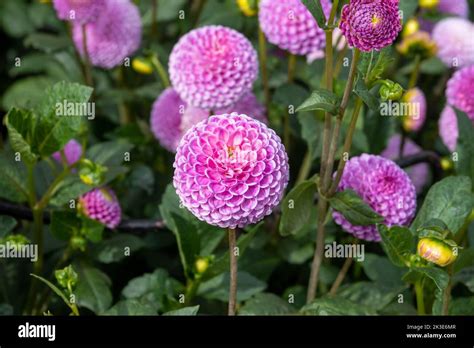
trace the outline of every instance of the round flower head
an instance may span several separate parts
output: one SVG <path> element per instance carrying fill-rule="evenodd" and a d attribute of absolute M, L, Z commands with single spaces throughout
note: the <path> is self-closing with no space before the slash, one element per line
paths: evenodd
<path fill-rule="evenodd" d="M 456 71 L 447 83 L 446 96 L 448 104 L 466 113 L 471 120 L 474 120 L 474 100 L 473 96 L 474 94 L 474 64 Z"/>
<path fill-rule="evenodd" d="M 467 0 L 439 0 L 438 6 L 437 7 L 438 11 L 443 13 L 450 14 L 461 17 L 466 18 L 468 17 L 469 11 L 469 4 L 468 6 Z"/>
<path fill-rule="evenodd" d="M 101 12 L 105 9 L 106 5 L 106 0 L 53 0 L 53 4 L 57 14 L 58 18 L 65 20 L 76 22 L 80 24 L 84 24 L 90 22 L 95 21 Z"/>
<path fill-rule="evenodd" d="M 271 213 L 273 208 L 279 204 L 288 181 L 289 175 L 288 157 L 279 137 L 274 131 L 261 122 L 242 114 L 233 113 L 229 114 L 214 115 L 196 125 L 185 134 L 178 147 L 174 165 L 175 169 L 173 183 L 182 202 L 196 217 L 210 224 L 226 228 L 242 227 L 259 221 Z"/>
<path fill-rule="evenodd" d="M 284 50 L 296 55 L 307 55 L 319 50 L 325 46 L 325 33 L 318 25 L 315 19 L 303 3 L 299 0 L 287 0 L 283 1 L 265 0 L 261 0 L 259 6 L 259 20 L 260 26 L 267 38 L 269 42 Z M 328 18 L 331 8 L 331 4 L 329 0 L 322 0 L 321 4 L 325 13 Z"/>
<path fill-rule="evenodd" d="M 268 123 L 265 107 L 260 103 L 256 97 L 252 92 L 248 92 L 240 99 L 234 104 L 225 108 L 221 109 L 215 111 L 215 114 L 224 114 L 229 113 L 236 112 L 240 114 L 244 114 L 256 119 L 264 123 Z"/>
<path fill-rule="evenodd" d="M 424 93 L 418 88 L 412 88 L 406 92 L 402 99 L 402 102 L 408 103 L 412 106 L 409 110 L 409 114 L 404 116 L 403 122 L 403 126 L 406 131 L 419 131 L 424 124 L 426 119 L 426 99 Z"/>
<path fill-rule="evenodd" d="M 191 31 L 182 37 L 174 47 L 169 58 L 169 68 L 170 78 L 174 87 L 182 99 L 191 105 L 204 109 L 216 109 L 225 107 L 234 103 L 250 90 L 257 76 L 258 70 L 257 54 L 250 41 L 237 31 L 223 26 L 206 26 Z"/>
<path fill-rule="evenodd" d="M 98 221 L 103 224 L 112 229 L 118 226 L 121 220 L 121 207 L 114 192 L 110 188 L 102 188 L 93 189 L 79 198 L 79 208 L 82 213 L 89 218 Z"/>
<path fill-rule="evenodd" d="M 205 119 L 209 116 L 209 112 L 204 110 L 189 106 L 181 99 L 176 91 L 171 87 L 164 90 L 155 101 L 152 108 L 150 122 L 152 131 L 154 135 L 159 141 L 163 147 L 172 152 L 175 152 L 180 140 L 186 131 L 193 125 Z"/>
<path fill-rule="evenodd" d="M 457 139 L 459 134 L 458 131 L 457 119 L 456 114 L 453 108 L 448 105 L 446 105 L 443 110 L 439 119 L 438 124 L 439 134 L 443 142 L 450 151 L 455 151 L 457 143 Z"/>
<path fill-rule="evenodd" d="M 462 18 L 452 17 L 450 18 L 445 18 L 436 24 L 433 30 L 432 37 L 438 48 L 437 55 L 444 64 L 449 67 L 463 67 L 474 63 L 474 45 L 471 38 L 474 36 L 474 24 L 468 20 Z"/>
<path fill-rule="evenodd" d="M 122 63 L 124 59 L 132 54 L 138 49 L 141 39 L 141 21 L 138 9 L 130 0 L 109 0 L 105 9 L 101 14 L 99 18 L 94 22 L 86 24 L 86 29 L 87 52 L 91 62 L 95 66 L 110 69 Z M 80 54 L 84 56 L 84 50 L 82 30 L 82 26 L 75 23 L 73 29 L 73 41 Z"/>
<path fill-rule="evenodd" d="M 402 28 L 398 5 L 399 0 L 351 0 L 349 4 L 344 5 L 339 26 L 351 47 L 355 47 L 363 51 L 379 50 L 391 44 L 396 38 Z"/>
<path fill-rule="evenodd" d="M 68 165 L 72 165 L 76 163 L 81 157 L 83 152 L 82 147 L 80 143 L 74 139 L 71 139 L 64 147 L 64 154 Z M 60 151 L 53 153 L 52 157 L 58 162 L 62 162 L 61 153 Z"/>
<path fill-rule="evenodd" d="M 430 173 L 428 164 L 424 163 L 419 163 L 405 169 L 412 181 L 416 189 L 417 193 L 421 193 L 423 189 L 426 185 L 428 180 L 429 174 Z M 389 140 L 387 147 L 381 154 L 381 156 L 392 160 L 395 160 L 399 158 L 399 154 L 401 142 L 401 136 L 398 134 L 394 134 Z M 408 138 L 406 138 L 404 144 L 403 152 L 403 156 L 408 156 L 413 155 L 418 153 L 423 150 L 415 142 Z"/>
<path fill-rule="evenodd" d="M 360 156 L 351 158 L 346 164 L 341 181 L 338 188 L 341 191 L 349 189 L 354 191 L 376 212 L 381 215 L 384 219 L 383 223 L 389 226 L 394 225 L 405 225 L 409 224 L 415 215 L 416 205 L 416 192 L 413 184 L 407 174 L 391 160 L 375 155 L 363 154 Z M 334 220 L 337 224 L 341 225 L 344 230 L 352 234 L 358 238 L 370 241 L 380 241 L 381 239 L 375 225 L 363 226 L 357 226 L 353 225 L 346 220 L 341 213 L 334 211 L 333 214 Z"/>

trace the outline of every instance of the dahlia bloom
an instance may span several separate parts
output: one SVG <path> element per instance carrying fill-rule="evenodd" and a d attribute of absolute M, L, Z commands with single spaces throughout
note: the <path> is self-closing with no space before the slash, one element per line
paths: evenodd
<path fill-rule="evenodd" d="M 418 107 L 410 109 L 412 112 L 404 117 L 403 122 L 403 126 L 406 131 L 412 131 L 416 132 L 420 130 L 424 124 L 426 119 L 426 99 L 424 93 L 420 89 L 415 87 L 407 91 L 402 98 L 402 102 L 408 103 L 412 103 L 412 105 L 416 105 Z"/>
<path fill-rule="evenodd" d="M 256 97 L 252 92 L 248 92 L 234 104 L 231 105 L 225 108 L 219 109 L 215 111 L 215 114 L 226 114 L 234 112 L 247 115 L 259 121 L 264 123 L 268 123 L 265 107 L 260 103 Z"/>
<path fill-rule="evenodd" d="M 112 229 L 118 226 L 121 220 L 121 207 L 114 192 L 109 188 L 104 187 L 91 190 L 79 198 L 79 208 L 82 213 L 89 218 L 97 221 L 105 225 L 109 228 Z"/>
<path fill-rule="evenodd" d="M 192 212 L 197 218 L 210 224 L 225 228 L 245 227 L 246 225 L 256 223 L 271 213 L 273 208 L 279 204 L 289 179 L 288 157 L 279 136 L 264 124 L 243 114 L 231 113 L 232 114 L 214 115 L 196 125 L 185 134 L 178 147 L 174 165 L 175 170 L 173 184 L 184 206 Z"/>
<path fill-rule="evenodd" d="M 232 29 L 222 26 L 206 26 L 191 31 L 182 37 L 174 47 L 169 58 L 169 73 L 172 84 L 182 99 L 189 104 L 202 109 L 216 109 L 225 107 L 236 102 L 246 93 L 250 91 L 253 83 L 257 77 L 258 71 L 258 64 L 257 53 L 248 39 L 240 33 Z"/>
<path fill-rule="evenodd" d="M 132 54 L 139 48 L 141 40 L 141 18 L 137 7 L 129 0 L 110 0 L 106 2 L 106 7 L 98 19 L 94 22 L 86 24 L 86 29 L 87 52 L 91 62 L 95 66 L 110 69 L 123 63 L 124 59 Z M 73 32 L 73 40 L 78 51 L 83 57 L 84 51 L 82 29 L 81 25 L 74 23 Z"/>
<path fill-rule="evenodd" d="M 438 6 L 437 7 L 438 11 L 443 13 L 450 14 L 461 17 L 466 18 L 468 17 L 469 13 L 469 6 L 467 2 L 467 0 L 439 0 Z"/>
<path fill-rule="evenodd" d="M 163 147 L 172 152 L 175 152 L 180 140 L 186 131 L 192 126 L 202 120 L 206 119 L 209 115 L 208 111 L 190 106 L 180 98 L 178 93 L 171 87 L 164 90 L 155 101 L 152 108 L 150 122 L 153 134 Z"/>
<path fill-rule="evenodd" d="M 471 120 L 474 120 L 474 97 L 473 99 L 474 91 L 474 64 L 456 71 L 447 83 L 446 96 L 448 104 L 466 113 Z"/>
<path fill-rule="evenodd" d="M 379 156 L 367 154 L 361 154 L 363 155 L 351 158 L 346 164 L 341 181 L 338 188 L 341 191 L 348 189 L 355 191 L 374 211 L 381 215 L 384 219 L 383 223 L 389 226 L 396 225 L 405 225 L 409 224 L 415 215 L 416 205 L 416 190 L 408 175 L 397 165 L 393 161 Z M 334 211 L 333 214 L 334 221 L 341 226 L 346 231 L 361 239 L 369 241 L 380 241 L 381 239 L 375 225 L 363 226 L 357 226 L 353 225 L 346 220 L 341 213 Z"/>
<path fill-rule="evenodd" d="M 322 49 L 325 45 L 325 33 L 318 25 L 313 16 L 300 0 L 287 0 L 283 1 L 265 0 L 261 0 L 259 6 L 259 22 L 261 28 L 269 42 L 284 50 L 296 55 L 306 55 Z M 328 17 L 331 9 L 331 2 L 328 0 L 322 0 L 321 4 L 326 17 Z"/>
<path fill-rule="evenodd" d="M 83 24 L 94 21 L 98 18 L 99 14 L 105 9 L 106 5 L 106 0 L 53 0 L 53 4 L 57 14 L 58 18 L 78 23 Z"/>
<path fill-rule="evenodd" d="M 463 67 L 474 63 L 474 45 L 472 42 L 472 38 L 474 35 L 474 24 L 466 19 L 454 17 L 450 17 L 442 20 L 435 25 L 432 33 L 432 37 L 438 48 L 437 55 L 444 64 L 449 67 Z"/>
<path fill-rule="evenodd" d="M 76 163 L 81 157 L 83 152 L 82 147 L 82 146 L 79 142 L 74 139 L 71 139 L 64 147 L 64 154 L 68 165 L 72 165 Z M 52 156 L 57 162 L 61 163 L 62 161 L 60 150 L 52 154 Z"/>
<path fill-rule="evenodd" d="M 424 187 L 426 186 L 430 172 L 428 164 L 424 163 L 420 163 L 404 169 L 412 181 L 416 189 L 416 193 L 421 193 Z M 398 134 L 394 134 L 389 140 L 386 149 L 380 155 L 391 160 L 395 160 L 399 158 L 399 154 L 401 142 L 401 136 Z M 418 146 L 415 142 L 408 138 L 406 138 L 404 144 L 403 152 L 403 156 L 408 156 L 416 154 L 420 152 L 422 148 Z"/>
<path fill-rule="evenodd" d="M 448 105 L 446 105 L 443 110 L 439 119 L 438 124 L 439 134 L 443 142 L 450 151 L 455 151 L 457 143 L 457 139 L 459 134 L 458 130 L 457 119 L 456 114 L 453 108 Z"/>
<path fill-rule="evenodd" d="M 344 5 L 339 26 L 348 41 L 349 46 L 358 48 L 362 51 L 379 50 L 389 45 L 395 40 L 402 28 L 399 12 L 399 0 L 351 0 L 349 4 Z"/>

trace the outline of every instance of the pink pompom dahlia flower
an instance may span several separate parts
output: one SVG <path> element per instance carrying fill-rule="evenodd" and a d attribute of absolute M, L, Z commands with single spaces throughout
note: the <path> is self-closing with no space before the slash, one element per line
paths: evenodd
<path fill-rule="evenodd" d="M 448 105 L 446 105 L 441 113 L 438 123 L 439 134 L 443 142 L 450 151 L 455 151 L 457 143 L 457 139 L 459 134 L 456 114 L 453 108 Z"/>
<path fill-rule="evenodd" d="M 362 154 L 363 155 L 351 158 L 346 164 L 341 181 L 338 188 L 339 191 L 350 189 L 354 191 L 361 196 L 364 201 L 376 212 L 381 215 L 384 219 L 383 223 L 389 226 L 394 225 L 405 225 L 409 224 L 415 215 L 416 205 L 416 192 L 415 187 L 406 172 L 402 170 L 399 166 L 389 159 L 374 155 Z M 333 214 L 334 221 L 341 226 L 346 231 L 361 239 L 369 241 L 380 241 L 381 239 L 375 225 L 363 226 L 355 226 L 345 219 L 341 213 L 334 211 Z"/>
<path fill-rule="evenodd" d="M 196 125 L 185 134 L 178 147 L 174 165 L 175 170 L 173 184 L 183 204 L 187 208 L 198 218 L 210 224 L 226 228 L 242 227 L 259 221 L 271 213 L 273 208 L 279 204 L 289 179 L 288 157 L 279 136 L 264 124 L 248 116 L 235 113 L 214 115 Z"/>
<path fill-rule="evenodd" d="M 106 7 L 106 0 L 53 0 L 53 4 L 59 19 L 75 22 L 82 24 L 95 21 L 100 14 Z"/>
<path fill-rule="evenodd" d="M 395 40 L 402 28 L 399 12 L 399 0 L 350 0 L 349 4 L 344 5 L 340 22 L 339 27 L 345 36 L 349 46 L 358 48 L 363 51 L 379 50 L 389 45 Z"/>
<path fill-rule="evenodd" d="M 424 163 L 419 163 L 405 169 L 412 181 L 416 189 L 417 193 L 421 193 L 426 185 L 428 181 L 429 174 L 430 172 L 428 164 Z M 381 156 L 392 160 L 395 160 L 399 158 L 400 149 L 401 141 L 401 137 L 399 134 L 395 134 L 389 139 L 388 144 L 386 148 L 381 154 Z M 403 152 L 403 156 L 407 156 L 416 154 L 423 150 L 422 148 L 409 138 L 406 138 L 404 143 Z"/>
<path fill-rule="evenodd" d="M 83 151 L 82 146 L 79 142 L 74 139 L 71 139 L 64 147 L 64 154 L 68 165 L 72 165 L 76 163 L 81 158 Z M 51 156 L 58 162 L 61 163 L 62 161 L 60 150 L 56 152 Z"/>
<path fill-rule="evenodd" d="M 123 63 L 124 59 L 131 55 L 139 48 L 141 40 L 141 20 L 138 8 L 129 0 L 109 0 L 105 9 L 98 19 L 94 22 L 86 24 L 85 30 L 86 32 L 87 52 L 91 62 L 94 66 L 110 69 Z M 73 29 L 73 41 L 80 54 L 84 57 L 84 48 L 82 26 L 75 23 Z"/>
<path fill-rule="evenodd" d="M 432 37 L 437 46 L 437 55 L 444 64 L 449 67 L 463 67 L 474 63 L 474 45 L 472 38 L 474 35 L 474 24 L 468 20 L 463 18 L 450 17 L 452 18 L 446 18 L 437 23 L 434 28 L 432 33 Z"/>
<path fill-rule="evenodd" d="M 411 131 L 416 132 L 420 130 L 424 124 L 426 119 L 426 108 L 427 110 L 426 99 L 424 93 L 418 88 L 413 88 L 408 90 L 402 98 L 402 102 L 409 103 L 413 105 L 409 114 L 404 116 L 403 123 L 404 129 L 407 131 Z"/>
<path fill-rule="evenodd" d="M 299 0 L 287 0 L 283 1 L 267 0 L 261 0 L 259 4 L 259 20 L 260 26 L 269 42 L 284 50 L 296 55 L 307 55 L 321 50 L 325 45 L 325 33 L 318 25 L 315 19 L 303 3 Z M 325 13 L 328 18 L 331 8 L 331 2 L 328 0 L 322 0 L 321 4 Z"/>
<path fill-rule="evenodd" d="M 448 104 L 466 113 L 471 120 L 474 120 L 474 64 L 456 71 L 447 83 L 446 96 Z"/>
<path fill-rule="evenodd" d="M 258 73 L 258 64 L 257 53 L 248 39 L 240 33 L 232 29 L 222 26 L 206 26 L 191 31 L 182 37 L 174 47 L 169 58 L 169 73 L 172 84 L 182 99 L 189 104 L 203 109 L 214 110 L 228 106 L 236 102 L 246 93 L 250 91 Z"/>
<path fill-rule="evenodd" d="M 152 108 L 150 121 L 151 129 L 154 135 L 159 141 L 162 146 L 171 152 L 175 152 L 179 142 L 186 131 L 195 124 L 205 119 L 209 116 L 209 112 L 189 105 L 180 98 L 178 93 L 171 87 L 164 90 L 155 101 Z"/>
<path fill-rule="evenodd" d="M 118 226 L 121 220 L 121 207 L 114 192 L 109 188 L 104 187 L 100 188 L 94 189 L 81 196 L 79 200 L 79 210 L 87 217 L 103 224 L 112 229 Z"/>

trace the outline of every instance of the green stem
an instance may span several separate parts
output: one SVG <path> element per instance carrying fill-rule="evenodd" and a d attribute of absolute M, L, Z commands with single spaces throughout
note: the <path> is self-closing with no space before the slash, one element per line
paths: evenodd
<path fill-rule="evenodd" d="M 152 0 L 152 19 L 151 32 L 151 36 L 156 39 L 158 31 L 157 30 L 157 16 L 158 4 L 158 0 Z"/>
<path fill-rule="evenodd" d="M 311 170 L 312 160 L 312 155 L 310 151 L 308 150 L 305 155 L 302 162 L 295 185 L 296 186 L 307 178 Z"/>
<path fill-rule="evenodd" d="M 327 162 L 327 166 L 324 179 L 326 189 L 330 185 L 331 177 L 333 171 L 335 156 L 337 149 L 340 131 L 345 112 L 349 101 L 350 94 L 352 93 L 352 89 L 356 73 L 357 64 L 360 56 L 360 52 L 356 47 L 353 52 L 353 57 L 348 78 L 341 103 L 339 112 L 337 116 L 335 125 L 331 141 Z"/>
<path fill-rule="evenodd" d="M 415 58 L 415 66 L 411 74 L 408 85 L 408 89 L 410 89 L 416 86 L 418 79 L 420 70 L 421 62 L 421 57 L 420 55 L 416 55 Z"/>
<path fill-rule="evenodd" d="M 453 264 L 452 264 L 448 266 L 448 270 L 449 280 L 448 285 L 445 290 L 443 294 L 443 303 L 442 314 L 444 315 L 448 315 L 449 313 L 449 307 L 451 296 L 452 282 L 453 268 Z"/>
<path fill-rule="evenodd" d="M 416 296 L 417 308 L 418 315 L 426 315 L 424 302 L 423 285 L 423 280 L 420 280 L 415 283 L 415 292 Z"/>
<path fill-rule="evenodd" d="M 283 141 L 287 152 L 291 151 L 290 150 L 291 137 L 290 122 L 290 114 L 288 109 L 284 116 L 283 123 Z M 296 61 L 297 63 L 296 55 L 290 54 L 289 53 L 288 60 L 288 66 L 287 77 L 288 83 L 292 83 L 294 80 L 295 71 L 296 67 Z"/>
<path fill-rule="evenodd" d="M 41 199 L 35 206 L 39 209 L 44 210 L 48 203 L 58 186 L 69 174 L 71 170 L 75 165 L 71 165 L 73 166 L 65 167 L 64 169 L 55 179 L 49 187 Z"/>
<path fill-rule="evenodd" d="M 263 32 L 259 26 L 258 37 L 258 44 L 259 50 L 260 66 L 262 78 L 262 82 L 264 90 L 264 94 L 265 102 L 266 112 L 269 113 L 270 107 L 270 92 L 268 79 L 267 60 L 267 54 L 265 37 Z"/>
<path fill-rule="evenodd" d="M 167 73 L 164 67 L 160 61 L 157 55 L 153 55 L 151 58 L 151 61 L 157 72 L 160 78 L 164 88 L 166 88 L 170 86 L 170 81 L 169 81 Z"/>
<path fill-rule="evenodd" d="M 229 245 L 230 269 L 229 299 L 228 308 L 228 316 L 235 316 L 236 312 L 237 294 L 237 273 L 238 269 L 237 256 L 235 252 L 236 250 L 236 230 L 231 228 L 228 229 Z"/>

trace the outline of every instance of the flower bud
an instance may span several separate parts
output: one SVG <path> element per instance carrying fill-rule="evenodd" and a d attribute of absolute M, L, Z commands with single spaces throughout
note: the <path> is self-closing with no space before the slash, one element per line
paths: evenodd
<path fill-rule="evenodd" d="M 397 83 L 389 80 L 385 80 L 381 81 L 382 85 L 379 91 L 379 93 L 383 101 L 390 100 L 395 101 L 400 99 L 402 96 L 404 91 L 400 84 Z"/>
<path fill-rule="evenodd" d="M 257 1 L 255 0 L 236 0 L 238 6 L 244 15 L 249 17 L 251 16 L 255 16 L 257 13 Z"/>
<path fill-rule="evenodd" d="M 82 181 L 87 185 L 96 186 L 100 185 L 103 181 L 107 168 L 99 164 L 97 164 L 87 159 L 82 159 L 80 162 L 79 176 Z"/>
<path fill-rule="evenodd" d="M 0 238 L 1 244 L 8 244 L 16 249 L 17 249 L 23 245 L 27 244 L 31 241 L 25 236 L 21 234 L 14 234 L 6 236 L 2 241 Z"/>
<path fill-rule="evenodd" d="M 447 157 L 442 157 L 440 161 L 441 168 L 445 171 L 451 170 L 453 167 L 453 163 L 451 159 Z"/>
<path fill-rule="evenodd" d="M 195 263 L 195 268 L 197 273 L 200 274 L 204 273 L 208 268 L 209 266 L 209 259 L 207 258 L 198 258 Z"/>
<path fill-rule="evenodd" d="M 410 18 L 406 23 L 403 29 L 402 34 L 403 37 L 406 37 L 411 35 L 418 31 L 420 26 L 418 20 L 415 18 Z"/>
<path fill-rule="evenodd" d="M 86 250 L 87 243 L 86 239 L 80 236 L 73 236 L 70 240 L 70 245 L 73 250 L 79 250 L 83 252 Z"/>
<path fill-rule="evenodd" d="M 153 73 L 153 66 L 150 61 L 144 58 L 139 57 L 132 59 L 132 68 L 138 73 L 148 75 Z"/>
<path fill-rule="evenodd" d="M 444 267 L 450 264 L 456 260 L 457 256 L 457 251 L 455 247 L 451 247 L 449 246 L 441 240 L 432 238 L 422 238 L 419 242 L 417 247 L 418 253 L 422 258 L 428 261 L 436 264 L 442 267 Z"/>
<path fill-rule="evenodd" d="M 432 9 L 436 8 L 438 6 L 439 2 L 439 0 L 419 0 L 419 5 L 421 8 Z"/>
<path fill-rule="evenodd" d="M 77 283 L 78 277 L 77 273 L 74 270 L 71 265 L 69 265 L 63 269 L 55 271 L 55 277 L 59 285 L 63 288 L 71 290 L 75 287 Z"/>

